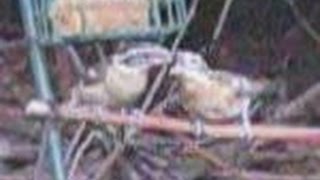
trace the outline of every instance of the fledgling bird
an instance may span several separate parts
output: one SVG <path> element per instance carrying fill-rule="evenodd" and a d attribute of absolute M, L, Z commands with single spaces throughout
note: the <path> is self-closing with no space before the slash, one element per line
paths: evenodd
<path fill-rule="evenodd" d="M 261 92 L 266 87 L 266 83 L 249 79 L 242 75 L 222 70 L 213 70 L 208 67 L 203 59 L 198 55 L 190 53 L 184 58 L 178 58 L 177 62 L 170 72 L 178 80 L 178 98 L 180 103 L 187 112 L 193 117 L 199 117 L 213 122 L 226 119 L 232 119 L 240 116 L 243 109 L 247 102 Z"/>
<path fill-rule="evenodd" d="M 128 48 L 122 52 L 112 55 L 110 64 L 103 65 L 99 64 L 96 68 L 98 76 L 101 74 L 100 81 L 90 85 L 84 85 L 81 87 L 74 90 L 76 95 L 82 103 L 100 104 L 112 108 L 120 108 L 126 106 L 132 106 L 143 93 L 146 89 L 148 81 L 150 68 L 168 62 L 170 56 L 170 52 L 166 48 L 150 44 L 142 44 L 141 46 L 137 45 Z"/>

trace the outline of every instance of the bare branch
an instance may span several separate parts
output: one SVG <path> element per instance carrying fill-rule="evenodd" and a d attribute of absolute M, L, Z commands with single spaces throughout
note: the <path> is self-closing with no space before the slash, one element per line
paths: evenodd
<path fill-rule="evenodd" d="M 201 52 L 210 54 L 214 52 L 216 48 L 217 44 L 218 41 L 221 35 L 222 31 L 223 28 L 228 16 L 228 14 L 230 10 L 231 6 L 233 2 L 233 0 L 226 0 L 224 4 L 223 8 L 220 14 L 218 22 L 215 28 L 214 29 L 212 36 L 212 39 L 209 45 L 209 47 L 203 47 L 205 48 L 201 49 Z"/>
<path fill-rule="evenodd" d="M 124 149 L 124 146 L 122 144 L 118 143 L 114 149 L 111 154 L 108 155 L 108 156 L 103 162 L 98 171 L 93 179 L 94 180 L 101 180 L 106 173 L 107 175 L 109 171 L 110 173 L 111 168 L 118 158 L 122 153 Z M 106 178 L 104 177 L 104 179 L 108 179 Z"/>
<path fill-rule="evenodd" d="M 217 25 L 213 33 L 212 39 L 214 44 L 217 40 L 218 40 L 220 36 L 225 23 L 228 16 L 227 16 L 231 6 L 233 2 L 233 0 L 226 0 L 222 11 L 219 17 L 219 20 Z"/>
<path fill-rule="evenodd" d="M 70 166 L 70 169 L 68 173 L 68 180 L 73 180 L 74 178 L 75 173 L 81 159 L 85 151 L 89 146 L 97 135 L 95 131 L 91 131 L 83 142 L 84 143 L 81 143 L 76 153 L 75 152 L 75 157 L 74 157 L 72 162 Z"/>
<path fill-rule="evenodd" d="M 66 167 L 68 167 L 73 153 L 76 148 L 76 147 L 80 141 L 80 139 L 84 132 L 86 128 L 87 124 L 88 123 L 85 122 L 81 123 L 74 136 L 73 137 L 69 146 L 67 149 L 67 151 L 64 159 L 64 163 Z"/>
<path fill-rule="evenodd" d="M 118 126 L 128 125 L 135 126 L 141 129 L 150 129 L 158 131 L 163 131 L 171 133 L 181 133 L 192 134 L 194 130 L 194 125 L 186 120 L 160 116 L 147 116 L 143 117 L 137 121 L 133 121 L 129 116 L 121 115 L 108 111 L 100 112 L 96 112 L 89 107 L 79 107 L 76 109 L 72 109 L 62 106 L 57 110 L 58 116 L 63 119 L 72 119 L 81 122 L 85 121 L 99 123 L 112 124 Z M 295 141 L 306 143 L 311 143 L 320 144 L 320 128 L 289 127 L 285 126 L 256 125 L 255 125 L 252 127 L 253 137 L 255 138 L 265 140 L 272 140 Z M 204 126 L 204 133 L 208 136 L 215 138 L 230 139 L 239 138 L 241 134 L 241 128 L 237 125 L 207 125 Z"/>

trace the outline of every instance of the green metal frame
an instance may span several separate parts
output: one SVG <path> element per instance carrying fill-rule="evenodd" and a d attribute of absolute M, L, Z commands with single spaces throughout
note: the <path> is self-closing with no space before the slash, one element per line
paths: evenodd
<path fill-rule="evenodd" d="M 39 98 L 45 101 L 50 102 L 54 101 L 54 96 L 50 82 L 49 77 L 48 71 L 44 60 L 44 56 L 42 47 L 37 43 L 37 32 L 34 18 L 33 9 L 29 1 L 24 0 L 20 0 L 20 7 L 22 14 L 25 32 L 30 41 L 29 52 L 29 58 L 31 62 L 32 68 L 37 94 Z M 55 126 L 54 122 L 47 120 L 46 124 L 50 123 L 47 134 L 48 134 L 48 140 L 43 139 L 43 143 L 48 142 L 49 144 L 48 148 L 49 152 L 50 159 L 53 166 L 53 170 L 52 174 L 56 180 L 65 180 L 65 174 L 62 162 L 62 154 L 60 142 L 59 133 Z"/>
<path fill-rule="evenodd" d="M 152 0 L 152 5 L 150 9 L 150 25 L 143 30 L 134 28 L 118 30 L 110 32 L 106 32 L 102 34 L 81 34 L 81 36 L 77 36 L 66 38 L 60 36 L 60 35 L 52 33 L 50 22 L 47 14 L 49 6 L 54 0 L 20 0 L 20 9 L 24 25 L 24 30 L 30 43 L 29 48 L 29 59 L 31 63 L 34 80 L 38 97 L 42 100 L 50 103 L 55 101 L 54 95 L 50 81 L 49 75 L 45 60 L 46 58 L 44 48 L 44 46 L 50 46 L 60 44 L 66 44 L 76 42 L 85 42 L 99 40 L 142 39 L 154 39 L 161 40 L 166 36 L 183 28 L 186 22 L 187 14 L 187 9 L 185 0 Z M 46 123 L 45 135 L 43 139 L 43 143 L 48 142 L 47 146 L 52 167 L 52 175 L 55 180 L 65 180 L 66 178 L 64 167 L 62 160 L 62 150 L 59 130 L 56 127 L 55 121 L 51 119 L 44 119 Z M 162 17 L 165 11 L 166 18 Z"/>
<path fill-rule="evenodd" d="M 83 31 L 80 35 L 76 35 L 69 37 L 63 37 L 55 32 L 53 30 L 48 13 L 50 10 L 50 4 L 56 0 L 30 0 L 31 6 L 34 11 L 33 16 L 34 14 L 35 25 L 39 40 L 44 43 L 57 44 L 63 43 L 61 44 L 78 41 L 77 42 L 100 40 L 134 39 L 150 39 L 161 38 L 166 36 L 180 29 L 185 24 L 185 20 L 187 15 L 187 9 L 185 0 L 150 0 L 151 6 L 149 12 L 149 26 L 141 28 L 135 27 L 122 28 L 116 29 L 112 31 L 108 31 L 101 34 L 91 34 Z"/>

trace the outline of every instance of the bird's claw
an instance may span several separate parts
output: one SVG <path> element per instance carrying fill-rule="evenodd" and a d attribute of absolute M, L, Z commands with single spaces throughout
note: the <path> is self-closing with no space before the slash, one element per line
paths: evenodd
<path fill-rule="evenodd" d="M 206 133 L 205 132 L 205 126 L 203 120 L 204 119 L 198 118 L 196 120 L 195 118 L 193 125 L 193 130 L 194 128 L 193 134 L 196 139 L 196 143 L 197 145 L 204 144 L 202 143 L 208 140 L 205 137 Z"/>
<path fill-rule="evenodd" d="M 194 121 L 194 131 L 195 129 L 194 133 L 195 137 L 200 138 L 204 135 L 204 125 L 202 120 L 200 119 L 198 119 Z"/>

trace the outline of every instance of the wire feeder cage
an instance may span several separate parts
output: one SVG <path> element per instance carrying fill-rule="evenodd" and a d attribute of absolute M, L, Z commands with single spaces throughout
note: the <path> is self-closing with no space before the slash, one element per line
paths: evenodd
<path fill-rule="evenodd" d="M 180 29 L 185 25 L 188 7 L 185 0 L 99 0 L 84 0 L 80 1 L 76 0 L 31 0 L 30 3 L 34 20 L 36 25 L 37 39 L 45 43 L 64 43 L 72 41 L 114 40 L 123 39 L 160 39 Z"/>

